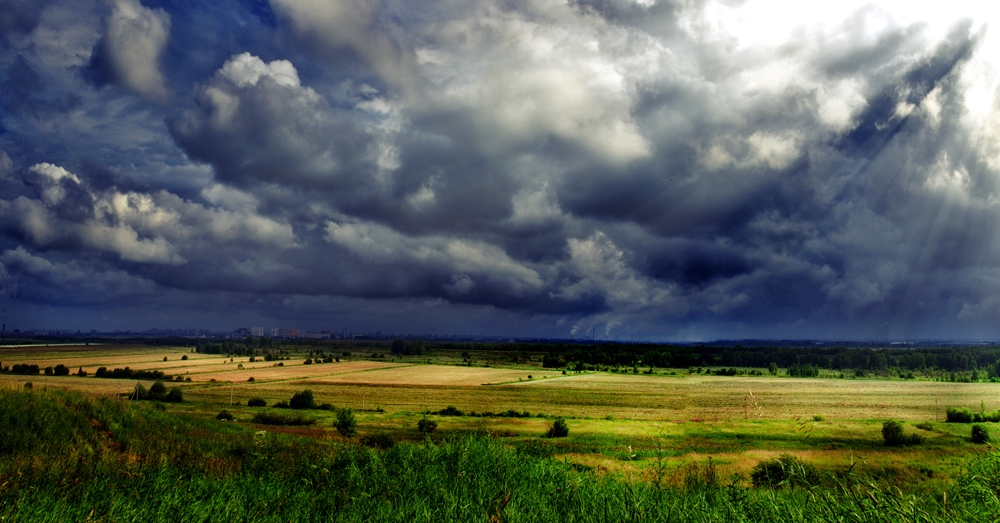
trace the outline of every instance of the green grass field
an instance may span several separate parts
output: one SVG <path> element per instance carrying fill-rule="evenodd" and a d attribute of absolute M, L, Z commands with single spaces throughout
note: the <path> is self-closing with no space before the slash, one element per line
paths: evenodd
<path fill-rule="evenodd" d="M 118 398 L 131 392 L 137 380 L 68 376 L 1 374 L 0 384 L 9 398 L 30 395 L 71 404 L 115 405 L 142 418 L 147 430 L 159 433 L 165 449 L 150 449 L 125 437 L 107 474 L 116 477 L 118 465 L 174 470 L 178 448 L 203 454 L 204 436 L 231 438 L 246 445 L 260 432 L 290 445 L 321 449 L 323 460 L 355 448 L 358 437 L 347 440 L 334 429 L 339 407 L 355 411 L 360 436 L 384 434 L 417 454 L 472 441 L 486 453 L 517 456 L 531 454 L 562 474 L 604 484 L 657 496 L 687 492 L 693 484 L 728 485 L 751 497 L 766 495 L 752 486 L 752 472 L 759 463 L 791 454 L 821 473 L 812 495 L 839 496 L 865 482 L 883 495 L 946 496 L 964 482 L 972 462 L 993 460 L 990 446 L 970 442 L 970 425 L 944 423 L 948 405 L 993 411 L 1000 407 L 997 384 L 911 380 L 712 376 L 665 369 L 652 374 L 550 371 L 531 364 L 503 365 L 498 361 L 464 363 L 452 353 L 402 358 L 345 357 L 339 362 L 305 365 L 299 356 L 279 363 L 190 353 L 190 349 L 39 347 L 0 350 L 2 364 L 35 363 L 42 367 L 61 363 L 70 368 L 125 367 L 162 371 L 182 378 L 167 384 L 183 388 L 184 403 L 124 402 Z M 275 426 L 252 423 L 255 414 L 292 412 L 273 405 L 304 389 L 314 392 L 316 404 L 329 403 L 333 409 L 295 411 L 316 423 L 305 426 Z M 232 488 L 245 466 L 246 450 L 213 450 L 195 466 L 204 481 L 221 481 Z M 922 435 L 921 445 L 888 448 L 882 440 L 882 422 L 891 419 L 902 421 L 904 433 Z M 6 464 L 9 484 L 11 470 L 44 470 L 38 461 L 50 451 L 28 451 Z M 566 418 L 570 436 L 553 440 L 543 437 L 555 418 Z M 430 436 L 417 431 L 417 422 L 426 415 L 438 425 Z M 98 423 L 114 442 L 116 431 L 133 430 L 125 425 L 106 425 Z M 71 457 L 73 466 L 105 459 L 107 450 L 97 458 Z M 233 414 L 236 422 L 220 422 L 214 419 L 223 408 Z M 448 405 L 464 412 L 463 416 L 434 415 Z M 249 398 L 264 398 L 267 407 L 247 407 Z M 782 493 L 782 504 L 804 494 Z M 85 443 L 82 448 L 102 449 L 101 441 Z M 939 506 L 921 509 L 946 510 L 943 496 Z M 130 519 L 108 513 L 106 520 Z M 295 462 L 303 458 L 289 454 L 284 458 Z M 516 411 L 518 417 L 496 415 Z M 994 422 L 985 427 L 1000 431 Z"/>

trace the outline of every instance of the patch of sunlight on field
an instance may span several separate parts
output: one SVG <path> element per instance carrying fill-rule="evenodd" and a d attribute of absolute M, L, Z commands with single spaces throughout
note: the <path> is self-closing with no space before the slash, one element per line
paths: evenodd
<path fill-rule="evenodd" d="M 753 377 L 689 376 L 678 378 L 672 376 L 591 373 L 568 376 L 562 379 L 531 383 L 533 387 L 573 392 L 583 398 L 617 397 L 623 401 L 619 405 L 628 408 L 666 410 L 681 418 L 699 418 L 717 420 L 744 417 L 748 402 L 756 401 L 761 418 L 770 419 L 809 417 L 819 414 L 831 419 L 879 419 L 926 420 L 943 419 L 946 406 L 966 406 L 978 411 L 982 400 L 989 411 L 1000 407 L 997 384 L 987 383 L 954 383 L 923 381 L 818 379 Z M 748 391 L 752 391 L 755 399 L 751 400 Z"/>
<path fill-rule="evenodd" d="M 310 380 L 315 383 L 326 383 L 337 384 L 341 383 L 385 385 L 442 386 L 474 386 L 510 383 L 525 380 L 519 383 L 534 383 L 542 378 L 550 378 L 561 375 L 561 371 L 552 371 L 436 365 L 418 365 L 388 369 L 353 375 L 342 375 Z M 529 380 L 529 374 L 533 379 Z"/>
<path fill-rule="evenodd" d="M 223 370 L 205 369 L 210 371 L 190 375 L 193 381 L 209 381 L 213 379 L 220 381 L 245 382 L 252 377 L 257 381 L 291 380 L 308 379 L 312 380 L 360 372 L 373 371 L 380 369 L 403 367 L 409 367 L 409 364 L 376 362 L 368 361 L 353 361 L 305 365 L 299 362 L 284 361 L 282 366 L 278 366 L 276 362 L 268 362 L 242 363 L 244 369 L 239 369 L 236 362 L 228 363 L 228 367 Z"/>

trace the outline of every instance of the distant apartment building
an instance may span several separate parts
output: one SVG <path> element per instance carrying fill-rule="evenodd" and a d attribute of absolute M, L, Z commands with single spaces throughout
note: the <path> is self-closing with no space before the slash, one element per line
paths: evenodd
<path fill-rule="evenodd" d="M 250 331 L 250 335 L 256 337 L 263 337 L 264 335 L 264 328 L 262 327 L 251 327 Z"/>

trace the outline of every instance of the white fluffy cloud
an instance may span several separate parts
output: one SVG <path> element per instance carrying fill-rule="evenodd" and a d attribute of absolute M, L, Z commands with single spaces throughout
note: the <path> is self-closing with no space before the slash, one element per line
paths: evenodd
<path fill-rule="evenodd" d="M 245 242 L 271 248 L 286 249 L 297 246 L 295 236 L 290 226 L 256 214 L 252 205 L 238 210 L 204 206 L 184 200 L 166 191 L 150 193 L 93 190 L 74 174 L 59 166 L 41 162 L 28 171 L 37 175 L 35 187 L 40 199 L 33 199 L 21 196 L 11 201 L 0 199 L 0 218 L 8 230 L 14 231 L 33 246 L 45 248 L 78 246 L 83 249 L 115 254 L 123 261 L 174 265 L 185 264 L 189 260 L 184 251 L 197 256 L 220 243 Z"/>
<path fill-rule="evenodd" d="M 160 58 L 169 38 L 171 22 L 170 17 L 163 9 L 152 9 L 142 6 L 138 0 L 109 0 L 111 12 L 105 21 L 104 32 L 98 51 L 102 65 L 114 81 L 152 100 L 164 101 L 171 95 L 159 65 Z"/>

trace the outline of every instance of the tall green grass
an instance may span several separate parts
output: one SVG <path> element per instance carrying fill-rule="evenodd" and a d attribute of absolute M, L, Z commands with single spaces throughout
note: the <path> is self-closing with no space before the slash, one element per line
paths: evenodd
<path fill-rule="evenodd" d="M 707 480 L 688 481 L 685 487 L 664 488 L 576 471 L 573 467 L 525 447 L 512 448 L 493 438 L 458 438 L 437 444 L 398 444 L 387 450 L 280 435 L 228 423 L 190 418 L 143 405 L 57 392 L 0 391 L 0 494 L 0 521 L 422 521 L 483 522 L 729 521 L 742 522 L 835 521 L 864 522 L 929 521 L 994 521 L 1000 512 L 1000 456 L 990 455 L 971 463 L 968 471 L 945 493 L 915 496 L 862 478 L 843 476 L 831 487 L 750 488 Z"/>

